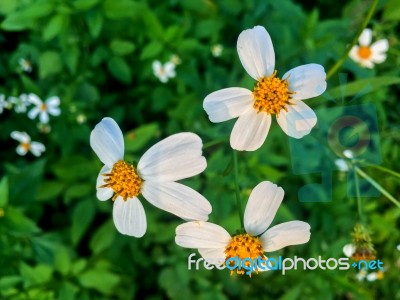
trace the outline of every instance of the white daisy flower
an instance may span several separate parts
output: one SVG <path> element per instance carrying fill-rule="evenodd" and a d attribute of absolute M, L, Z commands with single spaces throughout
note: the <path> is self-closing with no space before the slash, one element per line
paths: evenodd
<path fill-rule="evenodd" d="M 237 257 L 242 260 L 247 258 L 254 259 L 260 257 L 265 260 L 264 252 L 270 252 L 275 251 L 290 245 L 302 244 L 308 242 L 310 238 L 310 225 L 301 221 L 291 221 L 280 224 L 268 229 L 284 197 L 284 192 L 282 188 L 268 181 L 264 181 L 257 185 L 252 191 L 248 200 L 244 215 L 244 228 L 246 232 L 232 236 L 222 227 L 212 223 L 200 221 L 189 222 L 179 225 L 176 229 L 176 236 L 175 241 L 179 246 L 187 248 L 197 248 L 202 257 L 210 264 L 219 266 L 230 258 Z M 243 274 L 245 270 L 236 270 L 238 274 Z"/>
<path fill-rule="evenodd" d="M 171 62 L 167 62 L 163 66 L 160 61 L 154 61 L 152 65 L 154 75 L 163 83 L 165 83 L 170 79 L 168 78 L 173 78 L 176 76 L 175 69 L 175 64 Z"/>
<path fill-rule="evenodd" d="M 362 281 L 364 280 L 367 275 L 367 272 L 363 267 L 356 275 L 357 280 L 361 282 Z"/>
<path fill-rule="evenodd" d="M 371 281 L 382 280 L 384 277 L 384 271 L 382 270 L 383 271 L 372 272 L 367 275 L 366 278 L 368 281 L 373 282 Z"/>
<path fill-rule="evenodd" d="M 4 108 L 8 108 L 9 107 L 9 103 L 5 100 L 5 96 L 2 94 L 0 94 L 0 114 L 3 113 L 4 109 Z"/>
<path fill-rule="evenodd" d="M 29 150 L 34 156 L 38 157 L 45 151 L 45 147 L 42 143 L 33 141 L 32 142 L 30 136 L 25 132 L 14 131 L 12 132 L 11 133 L 11 137 L 15 140 L 16 140 L 21 143 L 20 144 L 16 149 L 17 154 L 24 156 Z"/>
<path fill-rule="evenodd" d="M 275 55 L 271 39 L 264 27 L 257 26 L 252 29 L 246 30 L 239 35 L 237 43 L 238 55 L 243 66 L 249 75 L 257 81 L 254 87 L 253 91 L 243 88 L 236 87 L 223 89 L 209 94 L 204 100 L 203 106 L 208 115 L 211 122 L 220 122 L 239 117 L 234 126 L 230 138 L 231 148 L 238 150 L 253 151 L 261 147 L 267 136 L 272 120 L 271 115 L 275 114 L 279 125 L 285 133 L 291 137 L 300 138 L 308 134 L 317 122 L 317 118 L 313 110 L 301 100 L 318 96 L 326 90 L 326 76 L 323 66 L 316 64 L 308 64 L 297 67 L 285 73 L 281 79 L 276 76 L 275 63 Z"/>
<path fill-rule="evenodd" d="M 355 245 L 351 244 L 346 244 L 343 248 L 343 252 L 346 257 L 352 257 L 352 256 L 354 253 L 356 249 Z"/>
<path fill-rule="evenodd" d="M 372 40 L 372 29 L 365 28 L 359 38 L 359 45 L 353 46 L 349 53 L 350 58 L 362 66 L 370 69 L 374 67 L 374 64 L 378 64 L 384 62 L 386 59 L 386 53 L 389 47 L 388 39 L 382 39 L 375 42 L 371 44 Z"/>
<path fill-rule="evenodd" d="M 349 169 L 349 168 L 345 160 L 343 159 L 336 159 L 335 162 L 335 164 L 338 170 L 343 172 L 347 172 Z"/>
<path fill-rule="evenodd" d="M 29 102 L 35 105 L 35 107 L 29 111 L 28 116 L 31 119 L 35 119 L 39 114 L 39 119 L 41 123 L 46 124 L 49 122 L 49 115 L 56 116 L 60 115 L 61 111 L 59 107 L 60 103 L 60 101 L 59 97 L 55 96 L 48 98 L 44 103 L 37 95 L 33 94 L 29 94 L 28 97 Z"/>
<path fill-rule="evenodd" d="M 30 61 L 24 58 L 20 58 L 18 61 L 19 64 L 22 70 L 29 73 L 30 72 L 32 71 L 32 65 Z"/>
<path fill-rule="evenodd" d="M 28 97 L 26 94 L 22 94 L 18 97 L 16 97 L 12 96 L 8 98 L 8 102 L 13 106 L 14 106 L 14 111 L 17 113 L 24 113 L 27 111 L 27 107 L 31 104 L 29 100 L 28 101 Z"/>
<path fill-rule="evenodd" d="M 211 52 L 214 57 L 220 57 L 222 53 L 223 49 L 223 46 L 220 44 L 216 44 L 211 47 Z"/>
<path fill-rule="evenodd" d="M 153 146 L 140 158 L 137 167 L 123 160 L 124 152 L 124 141 L 122 133 L 116 122 L 110 118 L 104 118 L 93 130 L 90 137 L 90 145 L 101 161 L 105 164 L 99 173 L 96 186 L 97 190 L 97 198 L 102 201 L 112 198 L 114 202 L 113 213 L 114 224 L 120 233 L 136 237 L 144 236 L 147 227 L 145 213 L 142 205 L 138 198 L 140 193 L 151 204 L 186 220 L 207 220 L 212 209 L 210 204 L 204 197 L 194 190 L 175 181 L 194 176 L 202 172 L 206 167 L 206 161 L 202 154 L 202 140 L 196 135 L 188 132 L 175 134 L 164 139 Z"/>

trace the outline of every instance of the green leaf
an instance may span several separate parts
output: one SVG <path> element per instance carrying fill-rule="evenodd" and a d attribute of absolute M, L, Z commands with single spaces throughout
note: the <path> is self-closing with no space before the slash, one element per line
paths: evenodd
<path fill-rule="evenodd" d="M 164 30 L 162 25 L 157 17 L 152 10 L 146 9 L 142 11 L 141 15 L 145 24 L 146 28 L 146 31 L 151 38 L 155 37 L 162 40 L 164 39 Z"/>
<path fill-rule="evenodd" d="M 82 286 L 88 288 L 92 288 L 100 292 L 107 294 L 111 293 L 116 285 L 119 283 L 119 277 L 116 275 L 106 270 L 100 269 L 93 269 L 95 270 L 90 270 L 82 274 L 78 278 L 78 280 Z"/>
<path fill-rule="evenodd" d="M 77 10 L 81 10 L 84 11 L 88 10 L 92 8 L 98 3 L 101 1 L 99 0 L 75 0 L 73 4 L 73 5 Z"/>
<path fill-rule="evenodd" d="M 65 187 L 64 183 L 61 181 L 55 181 L 57 180 L 51 181 L 50 180 L 43 182 L 40 186 L 38 191 L 36 194 L 36 200 L 41 201 L 52 199 L 56 197 L 61 194 L 61 193 Z"/>
<path fill-rule="evenodd" d="M 5 276 L 1 278 L 0 279 L 0 290 L 4 291 L 5 290 L 9 288 L 13 287 L 22 281 L 22 280 L 21 276 Z"/>
<path fill-rule="evenodd" d="M 355 81 L 342 86 L 335 87 L 328 90 L 325 94 L 327 97 L 337 99 L 343 97 L 352 96 L 356 95 L 360 93 L 360 95 L 368 93 L 372 91 L 386 86 L 400 83 L 400 77 L 395 77 L 384 76 L 377 78 L 368 78 Z"/>
<path fill-rule="evenodd" d="M 63 31 L 65 26 L 67 22 L 67 17 L 64 15 L 60 15 L 60 14 L 52 17 L 43 30 L 43 32 L 42 36 L 44 41 L 47 41 L 53 38 L 58 35 Z"/>
<path fill-rule="evenodd" d="M 64 198 L 65 203 L 68 204 L 72 202 L 71 200 L 76 198 L 80 199 L 90 194 L 91 193 L 95 193 L 94 187 L 92 184 L 88 183 L 77 183 L 72 185 L 65 191 Z"/>
<path fill-rule="evenodd" d="M 59 297 L 56 299 L 65 300 L 72 300 L 77 299 L 76 294 L 77 293 L 79 289 L 76 286 L 69 282 L 64 282 L 66 281 L 62 282 L 61 286 L 59 290 Z"/>
<path fill-rule="evenodd" d="M 105 0 L 103 4 L 103 9 L 106 16 L 111 19 L 134 18 L 141 15 L 145 7 L 142 3 L 125 0 L 117 0 L 119 1 L 111 0 Z"/>
<path fill-rule="evenodd" d="M 87 14 L 86 21 L 88 25 L 90 34 L 93 38 L 97 38 L 99 35 L 101 31 L 103 24 L 103 18 L 102 14 L 98 11 L 94 11 Z"/>
<path fill-rule="evenodd" d="M 21 261 L 20 267 L 20 271 L 22 276 L 26 279 L 32 284 L 42 284 L 47 282 L 50 281 L 50 280 L 52 276 L 53 270 L 49 265 L 41 264 L 38 265 L 34 267 L 32 267 L 22 262 Z"/>
<path fill-rule="evenodd" d="M 74 46 L 68 48 L 68 51 L 65 52 L 64 57 L 66 65 L 71 74 L 75 74 L 78 66 L 79 59 L 80 53 L 78 48 Z"/>
<path fill-rule="evenodd" d="M 153 139 L 160 135 L 160 129 L 158 123 L 151 123 L 142 126 L 132 131 L 129 131 L 125 136 L 125 150 L 128 151 L 137 151 L 143 149 L 143 147 Z"/>
<path fill-rule="evenodd" d="M 94 217 L 95 211 L 95 205 L 94 200 L 87 200 L 77 204 L 73 212 L 72 219 L 71 237 L 72 243 L 76 245 L 82 237 L 88 228 L 92 221 Z"/>
<path fill-rule="evenodd" d="M 7 204 L 9 199 L 8 190 L 8 178 L 4 176 L 0 182 L 0 207 L 5 207 Z"/>
<path fill-rule="evenodd" d="M 30 92 L 35 94 L 39 94 L 41 93 L 40 89 L 37 85 L 32 79 L 27 76 L 23 74 L 21 74 L 20 77 L 21 80 L 26 92 Z"/>
<path fill-rule="evenodd" d="M 400 8 L 399 1 L 397 0 L 390 0 L 385 6 L 385 8 L 383 14 L 383 20 L 388 21 L 396 21 L 400 20 Z"/>
<path fill-rule="evenodd" d="M 51 51 L 47 51 L 43 53 L 42 53 L 39 58 L 39 77 L 42 78 L 42 79 L 60 72 L 62 68 L 60 56 L 57 52 Z"/>
<path fill-rule="evenodd" d="M 161 43 L 157 41 L 154 41 L 144 47 L 140 56 L 140 58 L 141 60 L 150 59 L 157 57 L 162 51 L 163 50 L 163 46 Z"/>
<path fill-rule="evenodd" d="M 18 2 L 14 0 L 3 0 L 1 1 L 0 2 L 0 14 L 5 15 L 7 15 L 13 12 L 18 6 Z"/>
<path fill-rule="evenodd" d="M 65 247 L 58 247 L 55 252 L 54 261 L 54 269 L 64 275 L 68 274 L 69 271 L 71 267 L 71 259 L 67 250 Z"/>
<path fill-rule="evenodd" d="M 89 245 L 91 249 L 94 254 L 98 254 L 104 250 L 108 249 L 113 243 L 115 238 L 116 230 L 114 224 L 112 220 L 109 220 L 100 227 L 95 233 L 91 239 Z"/>
<path fill-rule="evenodd" d="M 129 82 L 130 84 L 131 80 L 132 75 L 131 70 L 129 66 L 123 58 L 119 57 L 112 57 L 108 63 L 108 68 L 113 76 L 120 81 L 128 84 Z"/>
<path fill-rule="evenodd" d="M 133 52 L 135 48 L 135 46 L 132 42 L 124 40 L 118 39 L 113 39 L 110 45 L 111 50 L 117 55 L 123 56 L 129 54 Z"/>
<path fill-rule="evenodd" d="M 11 232 L 22 235 L 27 235 L 40 232 L 40 230 L 35 223 L 21 212 L 21 211 L 9 206 L 5 212 L 5 214 L 3 218 L 4 220 L 4 226 Z"/>

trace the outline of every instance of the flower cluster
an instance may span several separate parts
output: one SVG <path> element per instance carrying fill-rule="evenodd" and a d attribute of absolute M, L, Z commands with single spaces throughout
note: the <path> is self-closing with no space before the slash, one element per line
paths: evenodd
<path fill-rule="evenodd" d="M 169 61 L 168 61 L 164 64 L 157 60 L 152 63 L 153 74 L 163 83 L 167 83 L 170 78 L 174 78 L 176 76 L 175 67 L 181 63 L 181 59 L 176 55 L 172 55 Z"/>

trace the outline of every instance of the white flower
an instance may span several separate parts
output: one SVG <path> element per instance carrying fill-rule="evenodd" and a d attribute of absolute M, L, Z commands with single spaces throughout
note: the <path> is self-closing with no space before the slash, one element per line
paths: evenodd
<path fill-rule="evenodd" d="M 78 124 L 82 124 L 86 122 L 87 120 L 87 119 L 86 115 L 81 113 L 82 114 L 79 114 L 76 118 L 76 120 Z"/>
<path fill-rule="evenodd" d="M 359 281 L 363 281 L 367 275 L 367 272 L 363 267 L 356 275 L 357 280 Z"/>
<path fill-rule="evenodd" d="M 400 251 L 400 244 L 397 245 L 397 250 Z"/>
<path fill-rule="evenodd" d="M 383 63 L 386 59 L 386 53 L 389 47 L 388 39 L 383 39 L 379 40 L 372 44 L 371 45 L 372 39 L 372 30 L 367 28 L 363 30 L 363 31 L 359 38 L 359 46 L 353 46 L 349 53 L 350 58 L 364 67 L 369 68 L 373 68 L 375 64 Z"/>
<path fill-rule="evenodd" d="M 270 252 L 275 251 L 290 245 L 302 244 L 308 242 L 310 238 L 310 225 L 301 221 L 292 221 L 280 224 L 268 229 L 284 197 L 284 192 L 282 188 L 268 181 L 265 181 L 258 184 L 252 191 L 248 200 L 244 215 L 244 228 L 246 233 L 239 234 L 232 237 L 225 229 L 218 225 L 212 223 L 200 221 L 189 222 L 179 225 L 176 229 L 176 236 L 175 241 L 179 246 L 187 248 L 197 248 L 204 260 L 211 264 L 218 265 L 233 257 L 237 257 L 241 259 L 249 258 L 254 259 L 258 257 L 264 258 L 264 252 Z M 237 270 L 240 275 L 242 271 Z"/>
<path fill-rule="evenodd" d="M 22 70 L 26 72 L 31 72 L 32 70 L 32 66 L 31 62 L 27 60 L 24 58 L 20 58 L 18 61 L 19 64 Z"/>
<path fill-rule="evenodd" d="M 355 245 L 351 244 L 347 244 L 343 247 L 343 251 L 344 255 L 348 257 L 352 257 L 352 256 L 354 253 L 356 249 Z"/>
<path fill-rule="evenodd" d="M 5 96 L 2 94 L 0 94 L 0 115 L 3 112 L 4 108 L 8 108 L 9 104 L 5 99 Z"/>
<path fill-rule="evenodd" d="M 214 57 L 218 57 L 221 56 L 223 50 L 223 46 L 220 44 L 216 44 L 211 47 L 211 52 Z"/>
<path fill-rule="evenodd" d="M 107 200 L 112 197 L 114 201 L 113 214 L 114 224 L 120 233 L 141 238 L 145 233 L 147 224 L 144 209 L 137 196 L 141 193 L 145 199 L 153 205 L 161 209 L 176 215 L 186 220 L 207 220 L 211 210 L 211 205 L 204 197 L 194 190 L 182 184 L 175 182 L 182 179 L 191 177 L 200 173 L 206 168 L 206 161 L 202 154 L 202 141 L 198 136 L 192 133 L 180 133 L 170 136 L 159 142 L 146 151 L 139 161 L 137 167 L 123 160 L 124 152 L 124 141 L 122 133 L 116 122 L 110 118 L 104 118 L 93 130 L 90 137 L 90 145 L 104 165 L 98 176 L 96 187 L 97 191 L 97 198 L 102 201 Z"/>
<path fill-rule="evenodd" d="M 345 160 L 343 159 L 336 159 L 335 162 L 335 164 L 338 169 L 339 170 L 343 172 L 347 172 L 349 169 L 349 168 Z"/>
<path fill-rule="evenodd" d="M 26 94 L 22 94 L 18 97 L 14 97 L 12 96 L 8 98 L 8 102 L 14 106 L 14 109 L 16 113 L 25 113 L 27 109 L 27 107 L 31 104 L 29 100 L 28 101 L 28 97 Z"/>
<path fill-rule="evenodd" d="M 308 134 L 317 122 L 317 118 L 313 110 L 306 105 L 302 100 L 318 96 L 326 90 L 326 76 L 323 66 L 316 64 L 308 64 L 297 67 L 285 73 L 281 79 L 276 77 L 275 64 L 275 55 L 271 39 L 264 27 L 257 26 L 252 29 L 246 30 L 239 35 L 237 43 L 238 55 L 243 66 L 249 75 L 257 81 L 253 91 L 243 88 L 236 87 L 223 89 L 209 94 L 204 100 L 203 106 L 208 115 L 211 122 L 220 122 L 239 117 L 234 126 L 230 138 L 231 148 L 238 150 L 253 151 L 261 147 L 267 136 L 272 120 L 271 115 L 276 114 L 278 123 L 284 132 L 291 137 L 300 138 Z"/>
<path fill-rule="evenodd" d="M 167 62 L 163 66 L 160 61 L 154 61 L 152 65 L 154 75 L 163 83 L 165 83 L 170 79 L 168 78 L 173 78 L 176 76 L 175 69 L 175 64 L 171 62 Z"/>
<path fill-rule="evenodd" d="M 181 64 L 181 60 L 179 56 L 175 54 L 173 54 L 172 56 L 171 54 L 170 61 L 170 62 L 174 64 L 174 65 L 178 65 Z"/>
<path fill-rule="evenodd" d="M 346 158 L 350 159 L 354 158 L 354 155 L 352 151 L 350 150 L 345 150 L 344 149 L 343 154 Z"/>
<path fill-rule="evenodd" d="M 11 137 L 15 140 L 16 140 L 21 143 L 20 144 L 16 149 L 17 154 L 24 156 L 29 150 L 34 156 L 38 157 L 45 151 L 45 147 L 42 143 L 33 141 L 32 142 L 30 136 L 25 132 L 14 131 L 12 132 L 11 133 Z"/>
<path fill-rule="evenodd" d="M 374 281 L 378 280 L 382 280 L 384 277 L 384 270 L 380 270 L 382 271 L 373 272 L 369 273 L 366 277 L 367 280 L 371 282 Z"/>
<path fill-rule="evenodd" d="M 59 107 L 60 103 L 60 101 L 59 97 L 55 96 L 48 98 L 44 103 L 37 95 L 33 94 L 29 94 L 28 96 L 29 102 L 35 105 L 35 107 L 29 111 L 28 116 L 31 119 L 35 119 L 39 114 L 39 119 L 41 123 L 46 124 L 49 122 L 49 115 L 56 116 L 60 115 L 61 112 Z"/>

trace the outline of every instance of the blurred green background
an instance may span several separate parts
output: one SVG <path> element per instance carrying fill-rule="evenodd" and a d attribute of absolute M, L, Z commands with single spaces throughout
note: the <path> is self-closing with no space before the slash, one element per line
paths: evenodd
<path fill-rule="evenodd" d="M 269 272 L 253 276 L 230 276 L 228 271 L 188 270 L 187 258 L 194 250 L 180 248 L 174 243 L 175 229 L 183 221 L 142 201 L 148 220 L 148 230 L 143 238 L 136 239 L 119 234 L 112 223 L 112 201 L 101 202 L 96 199 L 95 183 L 101 164 L 89 145 L 90 130 L 105 116 L 113 117 L 125 133 L 126 160 L 135 161 L 152 145 L 168 135 L 183 131 L 193 131 L 203 139 L 208 166 L 204 173 L 184 182 L 204 194 L 214 207 L 209 221 L 222 225 L 232 234 L 240 227 L 235 204 L 231 149 L 228 142 L 233 121 L 216 124 L 210 123 L 202 107 L 203 98 L 212 91 L 231 86 L 252 87 L 254 83 L 241 66 L 236 49 L 236 40 L 242 30 L 262 24 L 270 34 L 275 48 L 278 77 L 299 64 L 320 63 L 327 71 L 338 60 L 359 30 L 372 1 L 346 1 L 178 0 L 159 1 L 99 0 L 0 0 L 0 93 L 6 98 L 27 93 L 37 94 L 43 100 L 56 94 L 61 100 L 61 116 L 50 116 L 49 125 L 42 125 L 11 107 L 5 108 L 0 117 L 1 166 L 0 173 L 0 299 L 230 299 L 400 299 L 399 282 L 400 254 L 396 247 L 400 242 L 400 210 L 383 196 L 363 199 L 365 216 L 379 258 L 385 263 L 384 279 L 374 281 L 358 280 L 356 270 L 307 271 Z M 298 189 L 305 184 L 317 181 L 313 176 L 293 174 L 288 138 L 274 121 L 267 140 L 257 152 L 239 153 L 240 185 L 243 201 L 258 182 L 269 180 L 283 187 L 286 196 L 273 224 L 294 220 L 304 220 L 312 225 L 310 243 L 281 250 L 273 255 L 311 257 L 343 257 L 342 247 L 351 241 L 351 230 L 358 220 L 356 200 L 347 196 L 346 175 L 338 171 L 333 172 L 333 201 L 322 203 L 302 203 L 298 201 Z M 372 103 L 377 108 L 383 167 L 399 171 L 399 115 L 400 50 L 399 39 L 400 2 L 396 0 L 378 2 L 377 9 L 368 26 L 374 30 L 374 39 L 387 38 L 390 44 L 387 60 L 370 71 L 347 59 L 340 70 L 348 74 L 347 81 L 354 83 L 343 94 L 343 100 L 333 89 L 342 83 L 337 73 L 329 79 L 327 93 L 338 95 L 339 103 L 330 102 L 322 96 L 307 103 L 314 109 L 327 108 L 345 104 L 368 82 L 372 82 L 372 89 L 352 104 Z M 14 151 L 19 143 L 9 137 L 14 130 L 26 132 L 47 147 L 39 159 L 30 154 L 21 157 Z M 362 168 L 396 199 L 400 193 L 399 179 L 396 175 L 370 168 Z M 176 76 L 163 83 L 152 73 L 152 61 L 168 62 L 174 54 L 181 62 L 175 66 Z M 21 58 L 31 66 L 31 72 L 21 66 Z M 216 44 L 222 51 L 219 56 L 215 51 Z"/>

